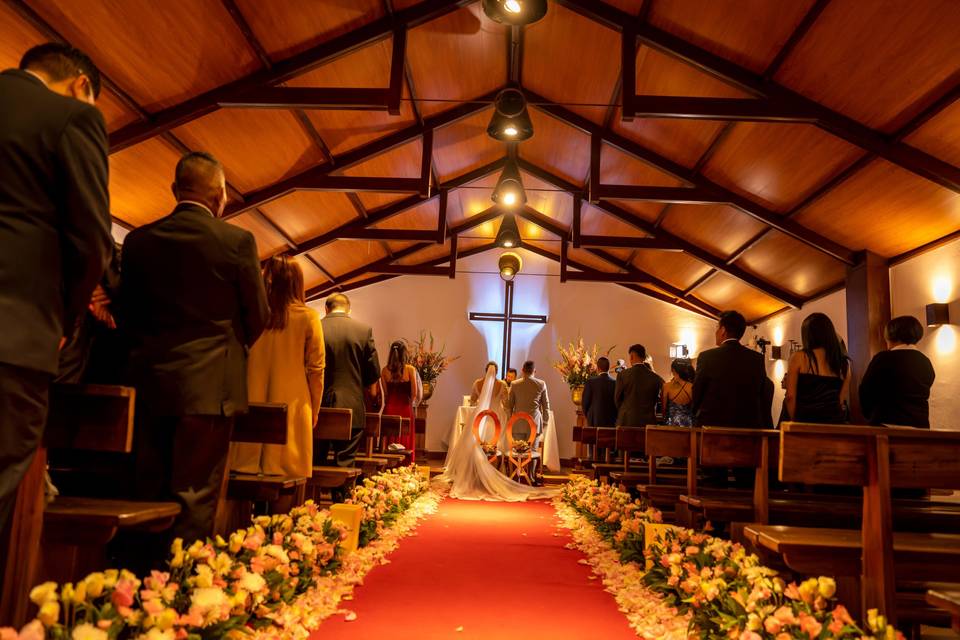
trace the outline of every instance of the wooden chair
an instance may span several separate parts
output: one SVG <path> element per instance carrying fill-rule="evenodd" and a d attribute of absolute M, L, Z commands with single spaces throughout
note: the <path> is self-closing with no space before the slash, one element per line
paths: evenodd
<path fill-rule="evenodd" d="M 524 481 L 531 486 L 534 482 L 535 476 L 532 468 L 536 461 L 542 461 L 541 452 L 534 447 L 537 436 L 536 426 L 533 419 L 528 413 L 518 412 L 512 415 L 507 425 L 507 445 L 506 458 L 508 466 L 508 476 L 519 482 Z M 513 430 L 517 423 L 522 421 L 526 422 L 529 428 L 529 436 L 524 439 L 514 439 Z M 527 442 L 527 448 L 521 452 L 516 451 L 515 446 L 520 442 Z"/>
<path fill-rule="evenodd" d="M 367 413 L 365 426 L 366 448 L 366 458 L 380 458 L 386 460 L 386 469 L 392 469 L 402 464 L 405 455 L 397 454 L 381 453 L 375 450 L 380 440 L 382 416 L 377 413 Z M 399 416 L 386 416 L 387 419 L 396 418 L 399 420 Z"/>
<path fill-rule="evenodd" d="M 593 463 L 594 475 L 594 479 L 602 482 L 606 482 L 611 471 L 616 471 L 621 469 L 621 464 L 613 462 L 612 457 L 612 452 L 615 448 L 616 444 L 616 435 L 617 429 L 610 427 L 596 427 L 595 453 Z M 601 463 L 600 458 L 601 454 L 603 459 Z"/>
<path fill-rule="evenodd" d="M 332 500 L 332 492 L 337 491 L 349 492 L 362 472 L 357 467 L 342 467 L 333 465 L 319 464 L 315 461 L 311 477 L 307 483 L 307 493 L 320 504 L 330 504 Z M 322 407 L 319 411 L 317 425 L 314 431 L 315 449 L 317 441 L 349 441 L 352 436 L 352 409 Z"/>
<path fill-rule="evenodd" d="M 238 528 L 248 526 L 252 515 L 253 502 L 268 502 L 272 513 L 284 513 L 305 501 L 307 477 L 239 473 L 231 472 L 227 486 L 225 514 L 215 529 L 223 536 Z M 237 443 L 286 445 L 288 437 L 287 418 L 287 404 L 250 403 L 248 413 L 236 417 L 231 441 Z"/>
<path fill-rule="evenodd" d="M 748 538 L 779 554 L 791 569 L 804 574 L 814 574 L 828 568 L 833 575 L 859 575 L 862 609 L 876 608 L 895 624 L 897 613 L 896 589 L 899 583 L 933 581 L 956 582 L 960 573 L 960 535 L 953 533 L 894 532 L 892 489 L 960 488 L 960 433 L 917 429 L 786 423 L 781 428 L 780 480 L 818 485 L 863 486 L 861 530 L 851 530 L 780 526 L 750 526 L 744 529 Z"/>
<path fill-rule="evenodd" d="M 490 410 L 486 410 L 476 414 L 471 427 L 471 433 L 479 445 L 483 448 L 489 462 L 499 469 L 501 465 L 503 453 L 495 448 L 499 442 L 502 431 L 502 427 L 500 423 L 499 418 L 495 412 Z M 480 431 L 484 418 L 488 418 L 494 423 L 494 434 L 492 439 L 488 441 L 483 439 Z M 464 437 L 467 435 L 462 433 L 460 437 Z"/>

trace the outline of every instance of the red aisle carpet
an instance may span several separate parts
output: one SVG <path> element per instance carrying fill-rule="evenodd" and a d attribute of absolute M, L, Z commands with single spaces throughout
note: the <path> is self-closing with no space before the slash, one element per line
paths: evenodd
<path fill-rule="evenodd" d="M 471 502 L 445 499 L 436 514 L 421 523 L 416 536 L 403 539 L 387 565 L 376 567 L 354 592 L 354 599 L 340 605 L 357 613 L 356 621 L 346 622 L 341 614 L 330 618 L 311 636 L 311 640 L 424 639 L 600 639 L 608 640 L 636 638 L 611 595 L 605 592 L 599 579 L 591 580 L 589 566 L 577 563 L 584 555 L 563 547 L 571 540 L 566 534 L 556 537 L 554 509 L 546 502 L 518 503 Z"/>

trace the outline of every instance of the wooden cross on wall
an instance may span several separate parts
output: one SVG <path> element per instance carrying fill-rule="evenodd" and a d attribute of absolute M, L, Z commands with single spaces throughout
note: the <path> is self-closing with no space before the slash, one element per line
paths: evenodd
<path fill-rule="evenodd" d="M 546 324 L 548 316 L 540 315 L 514 314 L 513 310 L 514 281 L 505 281 L 505 301 L 503 313 L 470 312 L 469 317 L 471 321 L 501 322 L 504 326 L 501 366 L 500 367 L 501 377 L 505 375 L 510 362 L 511 350 L 512 327 L 514 323 Z"/>

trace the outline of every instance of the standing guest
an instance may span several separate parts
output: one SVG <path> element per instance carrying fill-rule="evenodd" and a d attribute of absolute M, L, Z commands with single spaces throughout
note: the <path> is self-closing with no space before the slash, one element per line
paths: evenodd
<path fill-rule="evenodd" d="M 615 385 L 615 401 L 618 412 L 616 426 L 642 427 L 656 423 L 656 409 L 663 383 L 662 377 L 653 372 L 647 361 L 647 352 L 642 344 L 635 344 L 630 347 L 628 355 L 630 366 L 618 375 Z"/>
<path fill-rule="evenodd" d="M 178 203 L 170 215 L 129 232 L 122 251 L 120 304 L 121 318 L 130 339 L 130 377 L 137 389 L 136 433 L 137 495 L 142 500 L 175 500 L 183 506 L 172 533 L 189 541 L 212 535 L 228 456 L 234 416 L 247 410 L 247 350 L 258 339 L 269 317 L 255 239 L 251 233 L 219 219 L 227 200 L 223 167 L 211 154 L 197 152 L 184 155 L 176 166 L 173 193 Z"/>
<path fill-rule="evenodd" d="M 550 411 L 549 400 L 545 382 L 535 377 L 536 369 L 533 361 L 526 361 L 521 367 L 521 377 L 512 383 L 509 389 L 507 405 L 509 417 L 517 413 L 526 413 L 532 417 L 534 424 L 529 428 L 535 428 L 537 436 L 534 441 L 533 451 L 539 451 L 542 443 L 544 433 L 549 423 Z M 539 483 L 542 475 L 542 467 L 535 458 L 531 470 L 534 477 L 538 479 L 534 482 Z"/>
<path fill-rule="evenodd" d="M 393 415 L 408 419 L 410 423 L 410 433 L 391 440 L 391 442 L 399 442 L 413 457 L 414 449 L 413 406 L 418 394 L 417 372 L 413 366 L 408 364 L 406 344 L 401 340 L 396 340 L 391 345 L 387 366 L 381 371 L 381 380 L 384 391 L 384 415 Z"/>
<path fill-rule="evenodd" d="M 871 360 L 860 383 L 859 394 L 862 411 L 871 425 L 896 425 L 929 428 L 929 394 L 936 375 L 930 360 L 915 347 L 923 336 L 924 331 L 920 322 L 912 316 L 901 316 L 891 320 L 886 327 L 885 334 L 888 350 L 879 353 Z"/>
<path fill-rule="evenodd" d="M 666 425 L 691 427 L 693 423 L 693 418 L 691 409 L 692 389 L 695 377 L 695 370 L 690 360 L 677 358 L 671 364 L 671 370 L 672 376 L 670 380 L 664 383 L 661 394 L 662 409 Z"/>
<path fill-rule="evenodd" d="M 250 350 L 247 373 L 248 400 L 252 402 L 282 403 L 287 405 L 287 441 L 285 445 L 242 443 L 232 444 L 230 469 L 245 473 L 288 476 L 311 477 L 313 465 L 313 432 L 322 401 L 325 358 L 323 330 L 319 313 L 305 304 L 304 281 L 301 268 L 296 261 L 285 256 L 276 256 L 268 261 L 263 273 L 263 279 L 270 311 L 265 330 Z"/>
<path fill-rule="evenodd" d="M 740 342 L 746 330 L 746 321 L 740 313 L 735 311 L 725 311 L 720 316 L 715 336 L 717 347 L 699 354 L 691 401 L 691 409 L 694 424 L 698 426 L 715 426 L 749 428 L 762 428 L 769 422 L 763 418 L 765 400 L 764 385 L 767 378 L 763 358 L 760 353 L 743 346 Z"/>
<path fill-rule="evenodd" d="M 595 427 L 615 427 L 617 418 L 617 406 L 615 400 L 616 381 L 609 374 L 610 362 L 607 357 L 602 356 L 597 359 L 598 374 L 585 382 L 583 396 L 582 407 L 588 426 Z"/>
<path fill-rule="evenodd" d="M 514 368 L 508 368 L 505 376 L 504 381 L 508 388 L 518 377 L 518 371 Z"/>
<path fill-rule="evenodd" d="M 785 403 L 791 420 L 801 422 L 828 423 L 845 423 L 849 421 L 848 405 L 850 380 L 850 365 L 832 322 L 824 313 L 813 313 L 805 318 L 801 327 L 802 349 L 791 356 L 788 366 Z"/>
<path fill-rule="evenodd" d="M 46 420 L 50 380 L 58 373 L 58 351 L 84 314 L 108 260 L 111 245 L 108 191 L 107 136 L 102 114 L 93 106 L 100 90 L 100 74 L 88 56 L 67 45 L 52 43 L 31 48 L 22 58 L 18 68 L 0 72 L 0 293 L 0 501 L 0 540 L 4 533 L 14 504 L 17 489 L 39 445 Z"/>
<path fill-rule="evenodd" d="M 322 321 L 326 362 L 323 403 L 323 407 L 348 408 L 352 410 L 352 439 L 344 442 L 318 441 L 314 459 L 322 466 L 332 450 L 337 466 L 352 467 L 363 436 L 365 424 L 365 392 L 371 396 L 377 396 L 380 379 L 380 367 L 371 327 L 350 317 L 350 300 L 345 294 L 337 293 L 328 297 L 325 303 L 326 314 Z"/>

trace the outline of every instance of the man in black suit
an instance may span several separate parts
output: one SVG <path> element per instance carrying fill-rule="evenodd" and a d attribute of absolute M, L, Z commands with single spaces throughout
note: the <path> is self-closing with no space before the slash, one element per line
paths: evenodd
<path fill-rule="evenodd" d="M 715 336 L 717 347 L 700 353 L 692 394 L 691 407 L 695 425 L 749 428 L 764 428 L 770 421 L 768 400 L 771 396 L 762 355 L 743 346 L 740 341 L 746 330 L 746 322 L 743 316 L 735 311 L 726 311 L 721 314 Z"/>
<path fill-rule="evenodd" d="M 656 408 L 662 388 L 663 382 L 662 378 L 651 370 L 646 363 L 647 353 L 645 347 L 640 344 L 633 344 L 629 350 L 630 367 L 619 374 L 615 384 L 615 402 L 618 410 L 616 426 L 642 427 L 656 423 Z"/>
<path fill-rule="evenodd" d="M 588 426 L 595 427 L 612 427 L 616 425 L 617 415 L 617 406 L 615 400 L 616 381 L 609 374 L 610 361 L 605 357 L 600 357 L 597 361 L 598 375 L 586 381 L 584 388 L 582 407 Z"/>
<path fill-rule="evenodd" d="M 108 192 L 107 136 L 102 115 L 93 105 L 100 89 L 99 71 L 85 54 L 64 44 L 47 44 L 33 48 L 23 56 L 19 69 L 0 72 L 0 291 L 0 539 L 6 528 L 18 487 L 41 440 L 47 412 L 49 383 L 58 370 L 58 349 L 84 313 L 107 262 L 111 243 Z"/>
<path fill-rule="evenodd" d="M 212 534 L 224 476 L 234 416 L 247 410 L 246 351 L 260 335 L 269 315 L 254 236 L 247 231 L 217 219 L 227 202 L 222 164 L 207 153 L 189 153 L 177 163 L 173 191 L 178 203 L 171 215 L 129 232 L 122 251 L 120 306 L 131 346 L 130 375 L 138 394 L 136 441 L 138 497 L 151 500 L 176 499 L 184 508 L 172 531 L 189 542 Z"/>
<path fill-rule="evenodd" d="M 320 441 L 314 457 L 322 465 L 332 449 L 338 466 L 353 466 L 356 453 L 362 439 L 365 422 L 365 393 L 376 397 L 380 375 L 380 366 L 371 327 L 350 317 L 350 301 L 346 295 L 337 293 L 328 297 L 325 304 L 326 314 L 322 321 L 325 346 L 326 367 L 324 374 L 324 392 L 322 407 L 350 408 L 352 412 L 352 439 L 345 442 Z"/>

